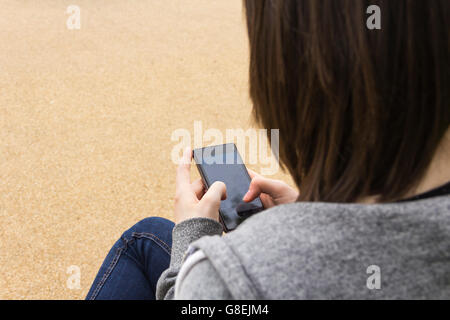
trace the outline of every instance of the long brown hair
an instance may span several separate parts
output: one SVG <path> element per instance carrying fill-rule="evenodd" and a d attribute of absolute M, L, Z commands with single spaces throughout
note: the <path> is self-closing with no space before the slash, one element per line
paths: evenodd
<path fill-rule="evenodd" d="M 380 201 L 399 199 L 418 183 L 427 168 L 438 144 L 449 126 L 450 113 L 449 88 L 449 0 L 373 0 L 369 1 L 341 0 L 244 0 L 250 47 L 250 95 L 253 102 L 255 118 L 264 128 L 280 128 L 280 164 L 288 170 L 301 191 L 299 201 L 314 201 L 351 202 L 367 196 L 379 196 Z M 370 30 L 366 27 L 367 7 L 374 4 L 381 8 L 381 30 Z"/>

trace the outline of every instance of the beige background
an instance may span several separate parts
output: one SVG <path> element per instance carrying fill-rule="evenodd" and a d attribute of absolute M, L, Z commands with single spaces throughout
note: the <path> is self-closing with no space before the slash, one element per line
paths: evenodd
<path fill-rule="evenodd" d="M 1 0 L 0 8 L 0 299 L 76 299 L 84 297 L 106 253 L 122 232 L 141 219 L 153 215 L 171 218 L 175 167 L 169 155 L 176 142 L 170 140 L 174 129 L 185 128 L 192 132 L 194 120 L 201 120 L 205 129 L 247 128 L 251 126 L 250 115 L 251 106 L 247 91 L 247 42 L 241 0 L 107 0 L 35 1 Z M 81 9 L 81 30 L 68 30 L 66 7 L 76 3 Z M 81 289 L 67 289 L 67 268 L 73 264 L 81 268 Z M 280 173 L 277 177 L 287 179 Z"/>

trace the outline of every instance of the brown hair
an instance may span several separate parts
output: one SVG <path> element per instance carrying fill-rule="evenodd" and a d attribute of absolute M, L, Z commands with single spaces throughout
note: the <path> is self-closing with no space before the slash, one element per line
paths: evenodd
<path fill-rule="evenodd" d="M 250 95 L 254 105 L 253 112 L 258 123 L 264 128 L 280 128 L 280 162 L 283 168 L 287 168 L 301 192 L 299 201 L 312 201 L 352 202 L 367 196 L 379 196 L 380 202 L 399 199 L 418 183 L 428 166 L 437 146 L 449 126 L 450 112 L 449 89 L 449 0 L 443 0 L 383 0 L 360 1 L 350 0 L 244 0 L 250 47 Z M 381 8 L 381 30 L 370 30 L 366 27 L 367 7 L 374 4 Z"/>

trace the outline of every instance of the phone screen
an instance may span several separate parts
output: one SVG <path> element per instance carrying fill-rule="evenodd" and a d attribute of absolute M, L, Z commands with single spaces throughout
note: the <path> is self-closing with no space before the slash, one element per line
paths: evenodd
<path fill-rule="evenodd" d="M 207 187 L 218 181 L 224 182 L 227 188 L 227 199 L 222 201 L 219 212 L 225 231 L 230 231 L 236 228 L 240 223 L 253 214 L 258 212 L 264 209 L 261 200 L 258 198 L 249 203 L 244 202 L 242 199 L 249 189 L 251 179 L 245 166 L 234 144 L 223 144 L 225 145 L 213 146 L 194 150 L 194 158 L 203 180 Z"/>

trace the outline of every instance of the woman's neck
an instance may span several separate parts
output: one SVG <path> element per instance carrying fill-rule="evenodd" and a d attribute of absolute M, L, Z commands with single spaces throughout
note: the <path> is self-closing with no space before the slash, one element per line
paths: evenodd
<path fill-rule="evenodd" d="M 450 180 L 450 129 L 448 129 L 442 139 L 426 171 L 424 176 L 414 189 L 410 191 L 410 193 L 406 196 L 409 197 L 414 196 L 425 192 L 440 186 L 446 183 Z"/>

